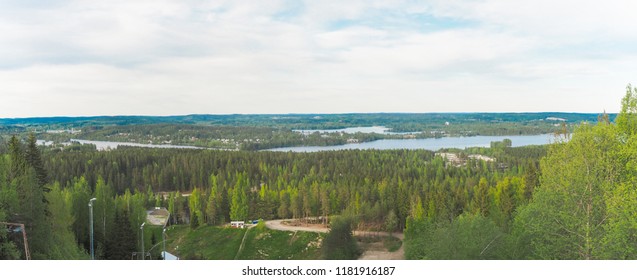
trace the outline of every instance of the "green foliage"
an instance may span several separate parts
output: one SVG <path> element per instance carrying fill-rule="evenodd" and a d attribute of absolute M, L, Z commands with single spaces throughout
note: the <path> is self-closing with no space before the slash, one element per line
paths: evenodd
<path fill-rule="evenodd" d="M 323 258 L 329 260 L 340 260 L 357 259 L 361 253 L 355 240 L 352 233 L 351 222 L 351 218 L 341 217 L 332 218 L 330 230 L 323 241 L 322 252 Z"/>
<path fill-rule="evenodd" d="M 626 93 L 621 102 L 621 112 L 617 116 L 615 121 L 620 130 L 628 135 L 633 135 L 637 133 L 637 88 L 636 88 L 629 84 L 626 88 Z"/>
<path fill-rule="evenodd" d="M 219 217 L 222 197 L 221 196 L 221 192 L 218 183 L 217 178 L 213 173 L 210 177 L 210 192 L 206 204 L 206 211 L 205 209 L 206 216 L 206 220 L 209 225 L 215 225 L 220 220 Z"/>
<path fill-rule="evenodd" d="M 599 124 L 595 126 L 582 125 L 575 132 L 569 142 L 557 144 L 551 147 L 547 156 L 541 162 L 542 171 L 541 184 L 536 190 L 532 202 L 521 210 L 516 220 L 518 226 L 524 227 L 524 233 L 528 235 L 533 248 L 532 257 L 543 259 L 593 259 L 603 257 L 603 240 L 606 233 L 604 227 L 608 218 L 606 197 L 617 187 L 619 176 L 618 164 L 615 149 L 620 146 L 616 134 L 616 128 L 608 124 Z"/>
<path fill-rule="evenodd" d="M 420 220 L 410 219 L 405 234 L 405 254 L 408 259 L 493 259 L 497 259 L 502 258 L 501 250 L 506 245 L 505 236 L 493 221 L 478 214 L 463 214 L 449 224 L 435 224 L 427 220 Z"/>
<path fill-rule="evenodd" d="M 201 225 L 204 224 L 203 220 L 204 218 L 202 208 L 201 195 L 199 189 L 194 189 L 188 199 L 189 203 L 190 215 L 190 224 L 191 228 L 196 228 Z"/>
<path fill-rule="evenodd" d="M 436 226 L 430 219 L 419 219 L 409 218 L 406 223 L 406 227 L 404 233 L 405 238 L 404 241 L 406 259 L 414 260 L 430 258 L 430 245 L 436 241 L 433 236 Z"/>
<path fill-rule="evenodd" d="M 247 182 L 244 182 L 243 177 L 239 176 L 236 184 L 232 192 L 232 199 L 230 207 L 230 219 L 233 221 L 245 221 L 248 217 L 248 202 L 245 188 L 244 184 L 247 184 Z"/>
<path fill-rule="evenodd" d="M 72 260 L 83 259 L 88 259 L 86 252 L 80 248 L 76 242 L 74 234 L 72 230 L 73 222 L 73 216 L 71 212 L 71 204 L 67 203 L 68 191 L 61 191 L 59 184 L 55 184 L 50 190 L 51 190 L 46 196 L 49 203 L 49 211 L 50 213 L 49 222 L 51 226 L 50 241 L 50 245 L 47 251 L 48 259 Z"/>
<path fill-rule="evenodd" d="M 129 221 L 129 216 L 127 211 L 118 209 L 115 213 L 114 225 L 110 240 L 108 238 L 107 245 L 106 258 L 112 260 L 124 260 L 131 259 L 132 252 L 136 252 L 136 235 Z"/>
<path fill-rule="evenodd" d="M 487 216 L 491 207 L 490 203 L 492 200 L 490 197 L 490 188 L 488 182 L 485 178 L 481 178 L 478 184 L 474 190 L 474 194 L 472 204 L 473 212 L 480 215 Z"/>
<path fill-rule="evenodd" d="M 430 113 L 428 114 L 344 114 L 280 115 L 209 115 L 158 117 L 98 117 L 64 118 L 0 119 L 0 133 L 27 135 L 27 128 L 39 130 L 79 128 L 83 131 L 78 135 L 67 132 L 51 134 L 45 133 L 37 136 L 48 140 L 67 141 L 72 138 L 110 140 L 114 141 L 127 141 L 135 139 L 141 143 L 171 143 L 223 148 L 234 148 L 239 144 L 247 143 L 246 148 L 258 148 L 297 145 L 323 145 L 349 138 L 356 138 L 362 141 L 370 141 L 364 138 L 388 137 L 386 135 L 350 134 L 341 139 L 338 135 L 333 135 L 327 140 L 319 135 L 304 137 L 290 129 L 340 129 L 348 127 L 372 126 L 383 125 L 395 132 L 424 132 L 418 137 L 433 137 L 440 136 L 439 131 L 445 131 L 447 135 L 507 135 L 551 133 L 557 121 L 546 119 L 550 117 L 563 119 L 570 125 L 584 121 L 595 122 L 597 116 L 593 114 L 560 113 Z"/>
<path fill-rule="evenodd" d="M 0 260 L 15 260 L 20 259 L 20 252 L 17 247 L 16 244 L 9 239 L 9 235 L 5 228 L 7 228 L 3 225 L 0 225 Z M 6 221 L 6 215 L 0 207 L 0 221 Z"/>
<path fill-rule="evenodd" d="M 494 147 L 450 151 L 466 160 L 466 164 L 456 166 L 427 151 L 343 151 L 306 154 L 234 151 L 122 149 L 102 153 L 89 149 L 49 150 L 41 159 L 31 137 L 25 146 L 16 137 L 2 148 L 7 154 L 0 158 L 0 215 L 27 221 L 29 235 L 34 237 L 34 258 L 85 258 L 88 247 L 88 200 L 95 196 L 95 226 L 98 258 L 129 259 L 131 251 L 139 251 L 139 225 L 146 220 L 146 210 L 155 206 L 167 206 L 174 223 L 189 223 L 195 230 L 180 227 L 168 234 L 185 258 L 233 259 L 244 231 L 234 230 L 221 234 L 205 225 L 252 218 L 316 217 L 349 213 L 356 216 L 356 224 L 364 229 L 381 230 L 405 229 L 405 253 L 408 258 L 458 259 L 543 258 L 635 258 L 634 244 L 637 240 L 636 178 L 637 139 L 633 130 L 634 92 L 630 89 L 616 127 L 606 121 L 594 127 L 584 125 L 576 131 L 571 142 L 554 144 L 538 170 L 538 160 L 546 154 L 546 147 L 512 147 L 508 141 L 496 143 Z M 247 246 L 239 258 L 270 259 L 302 258 L 319 254 L 319 247 L 306 247 L 318 239 L 299 234 L 271 232 L 261 225 L 248 232 Z M 194 125 L 163 125 L 97 128 L 85 130 L 86 135 L 106 137 L 140 130 L 139 135 L 157 138 L 157 131 L 170 132 L 172 137 L 204 146 L 213 144 L 196 142 L 208 137 L 211 122 Z M 306 139 L 288 130 L 295 125 L 283 120 L 279 129 L 245 127 L 217 129 L 223 133 L 250 138 L 261 133 L 270 137 L 265 145 L 245 141 L 244 149 L 256 149 L 286 143 L 309 143 L 334 136 L 309 135 Z M 513 125 L 506 120 L 477 115 L 479 125 L 461 122 L 461 116 L 445 115 L 433 118 L 457 118 L 448 129 L 450 134 L 469 127 L 479 127 L 483 134 L 540 131 L 546 128 L 530 120 Z M 362 119 L 346 116 L 345 122 L 319 121 L 309 124 L 321 128 L 363 123 L 376 117 L 369 115 Z M 13 259 L 21 249 L 15 238 L 0 235 L 0 246 L 7 246 L 2 256 Z M 356 249 L 347 245 L 322 253 L 329 258 L 355 258 Z M 439 129 L 433 122 L 419 126 L 415 123 L 396 125 L 402 129 Z M 470 153 L 496 157 L 495 163 L 469 159 Z M 61 184 L 45 196 L 48 180 Z M 65 245 L 75 238 L 82 248 Z M 486 119 L 497 124 L 492 127 L 482 126 Z M 327 241 L 328 247 L 348 238 Z M 261 118 L 245 117 L 255 122 L 269 122 Z M 339 229 L 338 220 L 332 229 L 335 236 Z M 154 234 L 144 234 L 145 239 L 152 240 Z M 517 115 L 518 121 L 532 116 Z M 182 197 L 181 193 L 191 193 L 190 198 Z M 412 121 L 421 116 L 406 116 Z M 184 128 L 184 134 L 172 133 Z"/>
<path fill-rule="evenodd" d="M 94 242 L 101 247 L 105 247 L 107 242 L 112 236 L 113 228 L 115 221 L 115 195 L 111 187 L 100 177 L 98 177 L 92 197 L 97 198 L 93 205 L 94 221 Z M 105 255 L 99 255 L 95 258 L 105 258 Z"/>
<path fill-rule="evenodd" d="M 90 250 L 90 243 L 89 214 L 88 203 L 91 198 L 90 191 L 88 184 L 84 177 L 74 180 L 70 188 L 70 193 L 67 200 L 70 205 L 73 218 L 73 223 L 72 228 L 78 243 L 84 247 L 87 251 Z"/>
<path fill-rule="evenodd" d="M 386 249 L 390 252 L 395 252 L 399 250 L 402 245 L 402 241 L 399 239 L 395 237 L 385 237 L 387 238 L 383 238 L 383 244 Z"/>
<path fill-rule="evenodd" d="M 231 260 L 235 258 L 246 229 L 223 228 L 212 226 L 202 226 L 196 229 L 192 229 L 185 226 L 175 226 L 168 229 L 167 234 L 167 251 L 173 253 L 182 259 L 189 260 L 197 259 L 210 260 Z"/>
<path fill-rule="evenodd" d="M 385 225 L 384 223 L 385 230 L 389 232 L 390 233 L 394 232 L 396 230 L 398 223 L 398 218 L 395 213 L 393 208 L 385 218 Z"/>
<path fill-rule="evenodd" d="M 531 203 L 521 209 L 515 220 L 514 231 L 518 244 L 529 244 L 521 247 L 521 252 L 530 258 L 551 259 L 635 259 L 637 252 L 634 245 L 637 240 L 637 220 L 633 217 L 637 215 L 635 184 L 637 160 L 635 149 L 637 145 L 637 119 L 634 115 L 637 111 L 637 95 L 634 88 L 629 85 L 622 103 L 622 111 L 616 118 L 617 125 L 611 124 L 606 116 L 600 116 L 601 122 L 594 126 L 583 124 L 574 132 L 570 141 L 557 143 L 550 148 L 547 156 L 541 162 L 542 173 L 539 186 L 535 190 Z"/>
<path fill-rule="evenodd" d="M 266 228 L 264 223 L 260 222 L 257 226 L 248 231 L 244 247 L 238 259 L 259 260 L 313 260 L 320 259 L 321 255 L 321 250 L 322 234 L 317 233 L 300 231 L 294 232 L 271 230 Z"/>

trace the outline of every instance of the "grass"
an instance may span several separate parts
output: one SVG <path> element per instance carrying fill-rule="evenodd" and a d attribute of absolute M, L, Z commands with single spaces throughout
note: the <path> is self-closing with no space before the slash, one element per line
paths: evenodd
<path fill-rule="evenodd" d="M 390 252 L 395 252 L 400 249 L 400 248 L 402 245 L 402 241 L 396 237 L 392 237 L 394 236 L 390 237 L 385 237 L 383 241 L 383 244 L 386 249 Z"/>
<path fill-rule="evenodd" d="M 321 255 L 321 250 L 322 234 L 310 232 L 294 232 L 270 230 L 262 226 L 257 226 L 248 231 L 248 235 L 243 250 L 239 256 L 239 259 L 250 260 L 313 260 L 320 259 Z"/>
<path fill-rule="evenodd" d="M 227 260 L 233 260 L 240 246 L 245 231 L 245 229 L 226 228 L 210 226 L 203 226 L 195 230 L 191 230 L 189 226 L 173 226 L 167 232 L 168 239 L 167 242 L 167 250 L 172 253 L 173 252 L 182 259 Z"/>
<path fill-rule="evenodd" d="M 167 250 L 183 259 L 226 260 L 233 260 L 237 254 L 246 229 L 239 229 L 210 226 L 203 226 L 193 230 L 186 226 L 172 226 L 167 232 Z M 320 246 L 323 236 L 317 233 L 277 231 L 268 229 L 263 226 L 258 226 L 247 231 L 246 241 L 238 259 L 249 260 L 303 260 L 320 259 Z"/>

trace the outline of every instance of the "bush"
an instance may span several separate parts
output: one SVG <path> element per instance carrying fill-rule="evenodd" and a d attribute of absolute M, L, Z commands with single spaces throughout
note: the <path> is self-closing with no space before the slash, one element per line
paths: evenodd
<path fill-rule="evenodd" d="M 338 217 L 332 220 L 330 232 L 327 235 L 323 241 L 323 259 L 334 260 L 357 259 L 361 252 L 360 251 L 352 233 L 351 224 L 351 219 Z"/>

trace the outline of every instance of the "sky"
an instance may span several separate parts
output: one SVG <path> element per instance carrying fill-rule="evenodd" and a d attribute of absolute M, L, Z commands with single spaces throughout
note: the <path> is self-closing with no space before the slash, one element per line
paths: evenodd
<path fill-rule="evenodd" d="M 450 112 L 618 112 L 628 83 L 637 84 L 637 21 L 634 16 L 637 2 L 609 0 L 599 1 L 549 0 L 517 1 L 472 0 L 394 1 L 355 0 L 287 1 L 120 0 L 98 1 L 73 0 L 0 0 L 0 118 L 49 116 L 150 115 L 289 113 Z"/>

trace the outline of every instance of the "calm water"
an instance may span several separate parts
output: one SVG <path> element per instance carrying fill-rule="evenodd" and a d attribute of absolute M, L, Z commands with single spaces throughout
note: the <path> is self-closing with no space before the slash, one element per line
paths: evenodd
<path fill-rule="evenodd" d="M 444 148 L 456 148 L 463 149 L 469 147 L 489 147 L 492 141 L 501 141 L 506 138 L 511 140 L 513 147 L 532 145 L 541 145 L 548 144 L 554 140 L 553 134 L 544 134 L 542 135 L 504 136 L 484 136 L 462 137 L 449 137 L 421 139 L 387 139 L 370 142 L 332 146 L 323 146 L 291 147 L 271 149 L 267 151 L 278 151 L 307 152 L 330 151 L 356 149 L 375 149 L 379 150 L 398 149 L 423 149 L 435 151 Z"/>
<path fill-rule="evenodd" d="M 195 149 L 204 149 L 206 148 L 191 146 L 167 145 L 144 144 L 125 142 L 98 141 L 89 140 L 71 139 L 72 142 L 78 142 L 81 144 L 91 144 L 95 145 L 97 150 L 109 150 L 115 149 L 119 146 L 145 147 L 150 148 L 172 148 Z"/>
<path fill-rule="evenodd" d="M 362 133 L 373 133 L 384 134 L 393 135 L 391 134 L 398 135 L 414 134 L 418 132 L 391 132 L 391 129 L 383 126 L 375 126 L 371 127 L 353 127 L 341 129 L 334 129 L 312 130 L 292 130 L 300 133 L 308 135 L 317 132 L 322 134 L 325 133 L 345 133 L 349 134 Z"/>
<path fill-rule="evenodd" d="M 367 149 L 387 150 L 394 149 L 423 149 L 435 151 L 444 148 L 456 148 L 463 149 L 469 147 L 489 147 L 491 142 L 505 139 L 511 139 L 513 147 L 532 145 L 543 145 L 548 144 L 554 141 L 554 137 L 551 133 L 541 135 L 507 136 L 484 136 L 462 137 L 451 137 L 420 139 L 387 139 L 370 142 L 340 145 L 336 146 L 318 146 L 296 147 L 290 147 L 271 149 L 266 151 L 297 152 L 307 152 L 330 151 L 358 149 L 362 150 Z M 117 149 L 118 146 L 126 146 L 156 148 L 204 149 L 206 148 L 191 146 L 143 144 L 124 142 L 100 141 L 73 139 L 71 140 L 83 144 L 92 144 L 96 146 L 97 150 L 107 150 Z"/>

